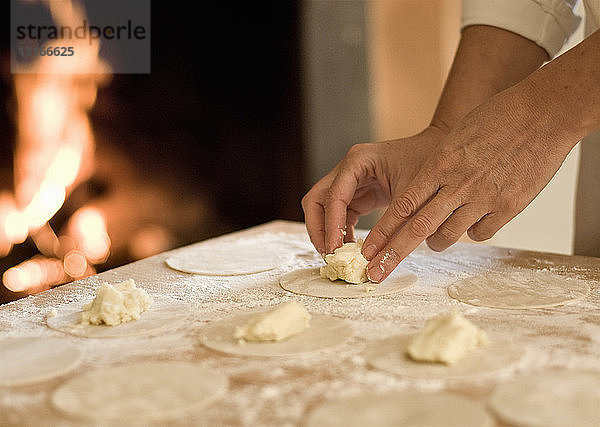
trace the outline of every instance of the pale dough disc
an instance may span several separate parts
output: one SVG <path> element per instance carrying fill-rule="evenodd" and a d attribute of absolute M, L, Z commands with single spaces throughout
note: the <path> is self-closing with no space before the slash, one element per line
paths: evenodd
<path fill-rule="evenodd" d="M 588 295 L 590 289 L 588 284 L 581 280 L 568 278 L 546 271 L 524 270 L 512 272 L 492 272 L 459 280 L 448 287 L 449 296 L 460 301 L 471 305 L 495 308 L 510 309 L 543 308 L 555 306 L 583 299 Z"/>
<path fill-rule="evenodd" d="M 318 314 L 312 314 L 309 328 L 298 334 L 280 342 L 247 342 L 240 344 L 233 337 L 235 327 L 246 323 L 255 313 L 247 313 L 227 319 L 209 324 L 200 331 L 201 341 L 204 346 L 223 353 L 247 356 L 287 356 L 306 353 L 338 347 L 345 343 L 353 334 L 353 330 L 351 326 L 346 320 Z"/>
<path fill-rule="evenodd" d="M 191 246 L 166 259 L 166 264 L 172 269 L 183 272 L 214 276 L 232 276 L 258 273 L 268 271 L 289 263 L 294 256 L 294 252 L 282 245 L 261 243 L 256 241 L 241 241 L 236 243 Z"/>
<path fill-rule="evenodd" d="M 346 283 L 340 280 L 333 282 L 326 278 L 321 278 L 319 272 L 319 268 L 309 268 L 293 271 L 286 274 L 280 278 L 280 286 L 284 289 L 296 294 L 325 298 L 358 298 L 379 296 L 397 293 L 413 285 L 417 280 L 417 276 L 409 271 L 398 268 L 385 280 L 379 284 L 370 283 L 360 284 L 352 284 Z M 369 291 L 368 288 L 374 288 Z"/>
<path fill-rule="evenodd" d="M 32 384 L 45 381 L 65 374 L 75 369 L 80 365 L 83 355 L 82 351 L 76 346 L 63 339 L 39 337 L 11 337 L 0 340 L 0 386 L 18 386 Z"/>
<path fill-rule="evenodd" d="M 493 422 L 481 404 L 453 394 L 443 392 L 439 393 L 422 393 L 414 391 L 394 392 L 381 395 L 367 393 L 344 399 L 329 401 L 315 407 L 308 415 L 306 425 L 310 427 L 343 426 L 397 426 L 410 427 L 414 426 L 441 427 L 464 426 L 477 427 L 492 426 Z"/>
<path fill-rule="evenodd" d="M 159 305 L 152 304 L 147 311 L 142 313 L 139 319 L 113 326 L 101 325 L 78 325 L 82 304 L 80 303 L 61 308 L 57 316 L 47 318 L 46 322 L 48 327 L 66 333 L 77 336 L 91 338 L 113 338 L 144 335 L 149 335 L 176 328 L 184 324 L 189 312 L 189 305 L 184 303 L 174 303 Z"/>
<path fill-rule="evenodd" d="M 498 386 L 491 395 L 488 402 L 491 409 L 503 422 L 516 426 L 543 427 L 575 426 L 582 427 L 600 427 L 600 372 L 570 371 L 547 371 L 531 375 Z"/>
<path fill-rule="evenodd" d="M 365 358 L 368 364 L 376 369 L 411 378 L 442 379 L 457 379 L 482 376 L 507 367 L 517 362 L 524 353 L 517 345 L 490 337 L 491 342 L 487 345 L 474 350 L 452 365 L 448 365 L 440 363 L 416 362 L 406 355 L 406 349 L 414 335 L 402 335 L 391 337 L 373 344 L 365 352 Z"/>
<path fill-rule="evenodd" d="M 51 398 L 53 405 L 62 412 L 72 416 L 97 420 L 140 420 L 162 419 L 179 417 L 197 409 L 224 395 L 227 388 L 227 380 L 225 376 L 213 370 L 204 369 L 192 363 L 184 362 L 145 362 L 97 369 L 75 377 L 56 389 Z"/>

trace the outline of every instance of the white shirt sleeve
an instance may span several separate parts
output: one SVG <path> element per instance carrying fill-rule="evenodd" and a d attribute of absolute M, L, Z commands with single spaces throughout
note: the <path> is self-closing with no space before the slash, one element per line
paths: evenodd
<path fill-rule="evenodd" d="M 574 14 L 573 10 L 578 0 L 463 0 L 462 23 L 462 28 L 472 25 L 490 25 L 511 31 L 533 41 L 548 52 L 550 57 L 554 57 L 562 47 L 565 42 L 578 26 L 581 18 Z"/>

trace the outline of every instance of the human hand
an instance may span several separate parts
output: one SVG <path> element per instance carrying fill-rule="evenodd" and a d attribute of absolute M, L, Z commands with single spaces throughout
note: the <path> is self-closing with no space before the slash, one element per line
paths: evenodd
<path fill-rule="evenodd" d="M 302 200 L 307 230 L 312 243 L 321 255 L 332 252 L 346 242 L 354 240 L 354 229 L 360 215 L 365 215 L 377 208 L 387 206 L 395 195 L 401 195 L 407 184 L 414 178 L 425 159 L 444 136 L 445 132 L 435 127 L 430 127 L 419 134 L 408 138 L 377 143 L 360 144 L 353 146 L 343 160 L 335 166 L 333 170 L 313 186 Z"/>
<path fill-rule="evenodd" d="M 365 240 L 363 253 L 369 261 L 368 276 L 373 282 L 379 282 L 387 277 L 399 263 L 425 239 L 432 250 L 441 251 L 453 244 L 467 231 L 471 239 L 478 241 L 489 239 L 503 226 L 526 207 L 546 185 L 557 171 L 574 144 L 572 140 L 558 136 L 551 129 L 564 117 L 551 117 L 538 113 L 542 110 L 536 103 L 535 97 L 523 90 L 510 89 L 497 95 L 468 114 L 435 149 L 411 182 L 393 194 L 389 207 Z"/>

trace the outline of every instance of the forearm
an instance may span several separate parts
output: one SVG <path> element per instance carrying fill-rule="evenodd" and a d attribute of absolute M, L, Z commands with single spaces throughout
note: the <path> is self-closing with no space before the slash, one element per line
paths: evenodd
<path fill-rule="evenodd" d="M 548 59 L 546 51 L 531 41 L 514 33 L 495 27 L 479 25 L 475 25 L 463 29 L 461 40 L 445 86 L 431 124 L 447 132 L 468 113 L 494 95 L 518 83 L 538 68 L 544 61 Z"/>
<path fill-rule="evenodd" d="M 597 31 L 573 48 L 533 73 L 512 89 L 518 95 L 523 93 L 523 99 L 535 108 L 529 113 L 538 125 L 538 131 L 543 131 L 556 142 L 564 142 L 573 147 L 579 140 L 600 128 L 600 31 Z"/>

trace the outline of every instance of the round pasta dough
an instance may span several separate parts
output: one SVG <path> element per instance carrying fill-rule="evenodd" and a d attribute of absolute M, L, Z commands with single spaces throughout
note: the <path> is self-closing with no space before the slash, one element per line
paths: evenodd
<path fill-rule="evenodd" d="M 560 305 L 585 298 L 589 292 L 589 285 L 581 280 L 568 278 L 546 271 L 521 270 L 509 272 L 492 272 L 459 280 L 448 287 L 449 296 L 460 301 L 471 305 L 507 309 L 544 308 Z"/>
<path fill-rule="evenodd" d="M 570 371 L 547 371 L 520 378 L 514 381 L 500 385 L 494 390 L 489 399 L 489 406 L 498 417 L 505 423 L 516 426 L 543 427 L 575 426 L 582 427 L 596 427 L 600 425 L 600 372 Z"/>
<path fill-rule="evenodd" d="M 253 274 L 268 271 L 289 263 L 294 256 L 294 252 L 282 244 L 261 242 L 254 240 L 243 240 L 238 242 L 225 244 L 200 244 L 181 249 L 178 253 L 166 259 L 166 264 L 171 268 L 178 271 L 203 275 L 218 276 L 231 276 Z"/>
<path fill-rule="evenodd" d="M 521 357 L 523 352 L 517 345 L 504 341 L 495 340 L 491 337 L 491 342 L 468 353 L 454 364 L 450 365 L 439 363 L 414 361 L 406 354 L 406 350 L 414 335 L 403 335 L 393 337 L 374 343 L 365 352 L 365 359 L 370 366 L 376 369 L 402 376 L 414 378 L 439 379 L 458 379 L 472 377 L 479 377 L 507 367 L 517 362 Z"/>
<path fill-rule="evenodd" d="M 353 330 L 350 324 L 346 320 L 318 314 L 312 314 L 309 328 L 298 334 L 281 341 L 246 342 L 240 343 L 233 336 L 235 327 L 244 324 L 257 313 L 248 313 L 209 324 L 200 331 L 201 341 L 204 346 L 223 353 L 246 356 L 287 356 L 306 353 L 338 347 L 345 343 L 353 334 Z"/>
<path fill-rule="evenodd" d="M 329 401 L 317 406 L 308 414 L 306 425 L 310 427 L 343 426 L 402 426 L 411 427 L 415 426 L 442 427 L 462 426 L 483 427 L 491 427 L 493 423 L 481 404 L 450 393 L 422 393 L 414 391 L 394 392 L 382 395 L 367 393 L 343 399 Z"/>
<path fill-rule="evenodd" d="M 227 387 L 227 380 L 225 376 L 212 370 L 204 369 L 192 363 L 184 362 L 144 362 L 97 369 L 75 377 L 56 389 L 51 398 L 53 405 L 59 410 L 68 415 L 96 420 L 107 420 L 130 421 L 175 418 L 196 410 L 224 394 Z"/>
<path fill-rule="evenodd" d="M 19 386 L 37 383 L 61 376 L 76 369 L 80 364 L 83 356 L 82 351 L 75 345 L 63 339 L 40 337 L 13 337 L 0 340 L 0 386 Z"/>
<path fill-rule="evenodd" d="M 152 304 L 148 310 L 142 313 L 139 319 L 113 326 L 101 325 L 83 325 L 78 323 L 80 318 L 81 309 L 81 305 L 71 305 L 61 309 L 57 316 L 47 318 L 46 322 L 48 327 L 62 332 L 81 337 L 94 338 L 113 338 L 144 335 L 149 335 L 162 332 L 166 330 L 174 329 L 184 324 L 189 312 L 189 305 L 182 303 L 172 303 L 160 305 Z"/>
<path fill-rule="evenodd" d="M 417 276 L 411 272 L 398 268 L 385 280 L 378 284 L 368 282 L 361 284 L 352 284 L 346 283 L 340 280 L 333 282 L 326 278 L 321 278 L 318 268 L 309 268 L 293 271 L 286 274 L 280 278 L 280 285 L 283 289 L 296 294 L 325 298 L 359 298 L 379 296 L 393 294 L 401 291 L 413 285 L 417 280 Z"/>

